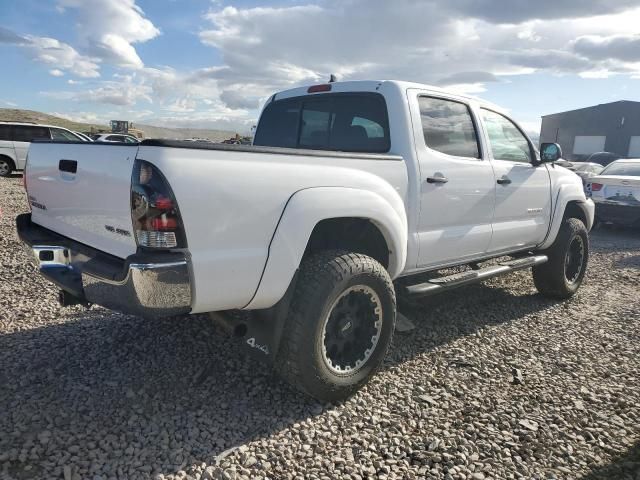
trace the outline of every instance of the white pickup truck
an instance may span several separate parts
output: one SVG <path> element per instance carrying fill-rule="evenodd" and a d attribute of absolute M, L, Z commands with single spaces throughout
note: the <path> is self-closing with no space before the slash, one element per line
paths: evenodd
<path fill-rule="evenodd" d="M 17 217 L 18 236 L 33 250 L 40 272 L 61 288 L 61 304 L 93 303 L 126 313 L 155 317 L 209 312 L 232 328 L 248 349 L 271 360 L 278 371 L 295 386 L 320 400 L 344 399 L 363 385 L 380 365 L 390 344 L 396 319 L 396 290 L 407 296 L 429 295 L 529 267 L 540 293 L 558 298 L 569 298 L 581 285 L 588 262 L 588 232 L 593 224 L 594 204 L 585 197 L 580 178 L 567 170 L 550 164 L 562 155 L 557 144 L 543 144 L 541 155 L 519 126 L 500 108 L 483 101 L 419 84 L 392 81 L 333 82 L 273 94 L 263 110 L 252 146 L 219 145 L 148 139 L 137 145 L 43 141 L 32 144 L 24 177 L 32 212 Z M 459 273 L 442 276 L 439 271 L 455 265 Z M 415 280 L 415 274 L 432 273 L 430 280 Z M 233 310 L 247 310 L 249 315 L 219 314 Z"/>

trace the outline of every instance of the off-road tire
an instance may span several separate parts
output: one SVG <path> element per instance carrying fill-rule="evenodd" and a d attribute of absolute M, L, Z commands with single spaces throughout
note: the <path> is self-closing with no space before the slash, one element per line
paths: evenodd
<path fill-rule="evenodd" d="M 385 268 L 374 259 L 365 255 L 340 251 L 324 251 L 310 256 L 302 261 L 275 364 L 280 375 L 296 388 L 320 401 L 333 402 L 348 398 L 364 385 L 381 365 L 391 342 L 395 326 L 396 310 L 396 299 L 392 282 Z M 382 311 L 382 322 L 377 343 L 371 350 L 370 356 L 358 369 L 349 373 L 338 373 L 331 370 L 323 353 L 324 338 L 323 331 L 325 321 L 330 315 L 335 303 L 349 288 L 361 286 L 372 289 L 377 295 Z"/>
<path fill-rule="evenodd" d="M 540 293 L 551 298 L 562 299 L 568 298 L 575 294 L 584 279 L 588 263 L 589 253 L 589 242 L 587 229 L 581 220 L 574 218 L 565 218 L 554 242 L 548 249 L 539 252 L 548 256 L 548 262 L 537 266 L 533 268 L 533 278 L 535 286 Z M 581 238 L 584 251 L 582 264 L 574 282 L 567 279 L 565 264 L 570 246 L 576 237 Z"/>

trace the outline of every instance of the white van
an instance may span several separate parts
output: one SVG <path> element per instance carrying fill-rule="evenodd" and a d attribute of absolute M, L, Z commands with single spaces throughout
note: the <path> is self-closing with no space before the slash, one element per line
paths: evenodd
<path fill-rule="evenodd" d="M 85 142 L 86 140 L 73 132 L 64 128 L 53 126 L 22 122 L 0 122 L 0 177 L 5 177 L 10 175 L 13 170 L 23 170 L 25 166 L 26 158 L 31 141 L 35 139 L 41 139 Z"/>

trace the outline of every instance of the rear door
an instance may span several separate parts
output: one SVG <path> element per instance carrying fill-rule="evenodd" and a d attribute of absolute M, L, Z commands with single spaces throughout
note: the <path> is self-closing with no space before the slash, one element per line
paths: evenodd
<path fill-rule="evenodd" d="M 495 211 L 493 221 L 493 234 L 489 252 L 496 253 L 537 245 L 546 237 L 551 217 L 551 189 L 550 178 L 546 165 L 533 166 L 532 162 L 535 154 L 535 150 L 526 136 L 513 121 L 502 114 L 483 108 L 480 111 L 490 148 L 491 162 L 495 176 Z"/>
<path fill-rule="evenodd" d="M 14 147 L 16 154 L 18 169 L 24 169 L 27 155 L 31 142 L 35 139 L 51 139 L 49 128 L 47 127 L 33 125 L 14 125 L 13 128 Z"/>
<path fill-rule="evenodd" d="M 432 267 L 479 257 L 485 253 L 490 243 L 495 192 L 493 171 L 488 158 L 484 155 L 476 120 L 468 103 L 452 97 L 421 92 L 411 89 L 408 94 L 412 112 L 416 149 L 421 174 L 419 228 L 418 226 L 419 244 L 418 267 Z"/>
<path fill-rule="evenodd" d="M 131 208 L 131 176 L 138 147 L 111 143 L 79 143 L 73 144 L 31 143 L 28 167 L 25 173 L 29 198 L 32 209 L 32 221 L 55 232 L 113 255 L 122 258 L 135 253 L 137 247 L 132 229 Z"/>

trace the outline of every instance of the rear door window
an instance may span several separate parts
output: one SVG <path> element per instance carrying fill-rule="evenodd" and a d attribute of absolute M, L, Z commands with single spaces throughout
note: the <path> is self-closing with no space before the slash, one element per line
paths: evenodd
<path fill-rule="evenodd" d="M 45 127 L 36 126 L 14 125 L 14 141 L 23 142 L 30 142 L 36 139 L 51 139 L 49 128 Z"/>
<path fill-rule="evenodd" d="M 353 152 L 374 153 L 388 152 L 390 147 L 390 139 L 386 104 L 382 95 L 375 93 L 334 93 L 299 97 L 272 102 L 264 108 L 255 136 L 254 145 Z"/>
<path fill-rule="evenodd" d="M 478 144 L 478 138 L 475 126 L 468 106 L 458 101 L 440 98 L 421 96 L 419 102 L 421 120 L 425 142 L 430 149 L 449 155 L 459 157 L 480 158 L 480 150 Z"/>

